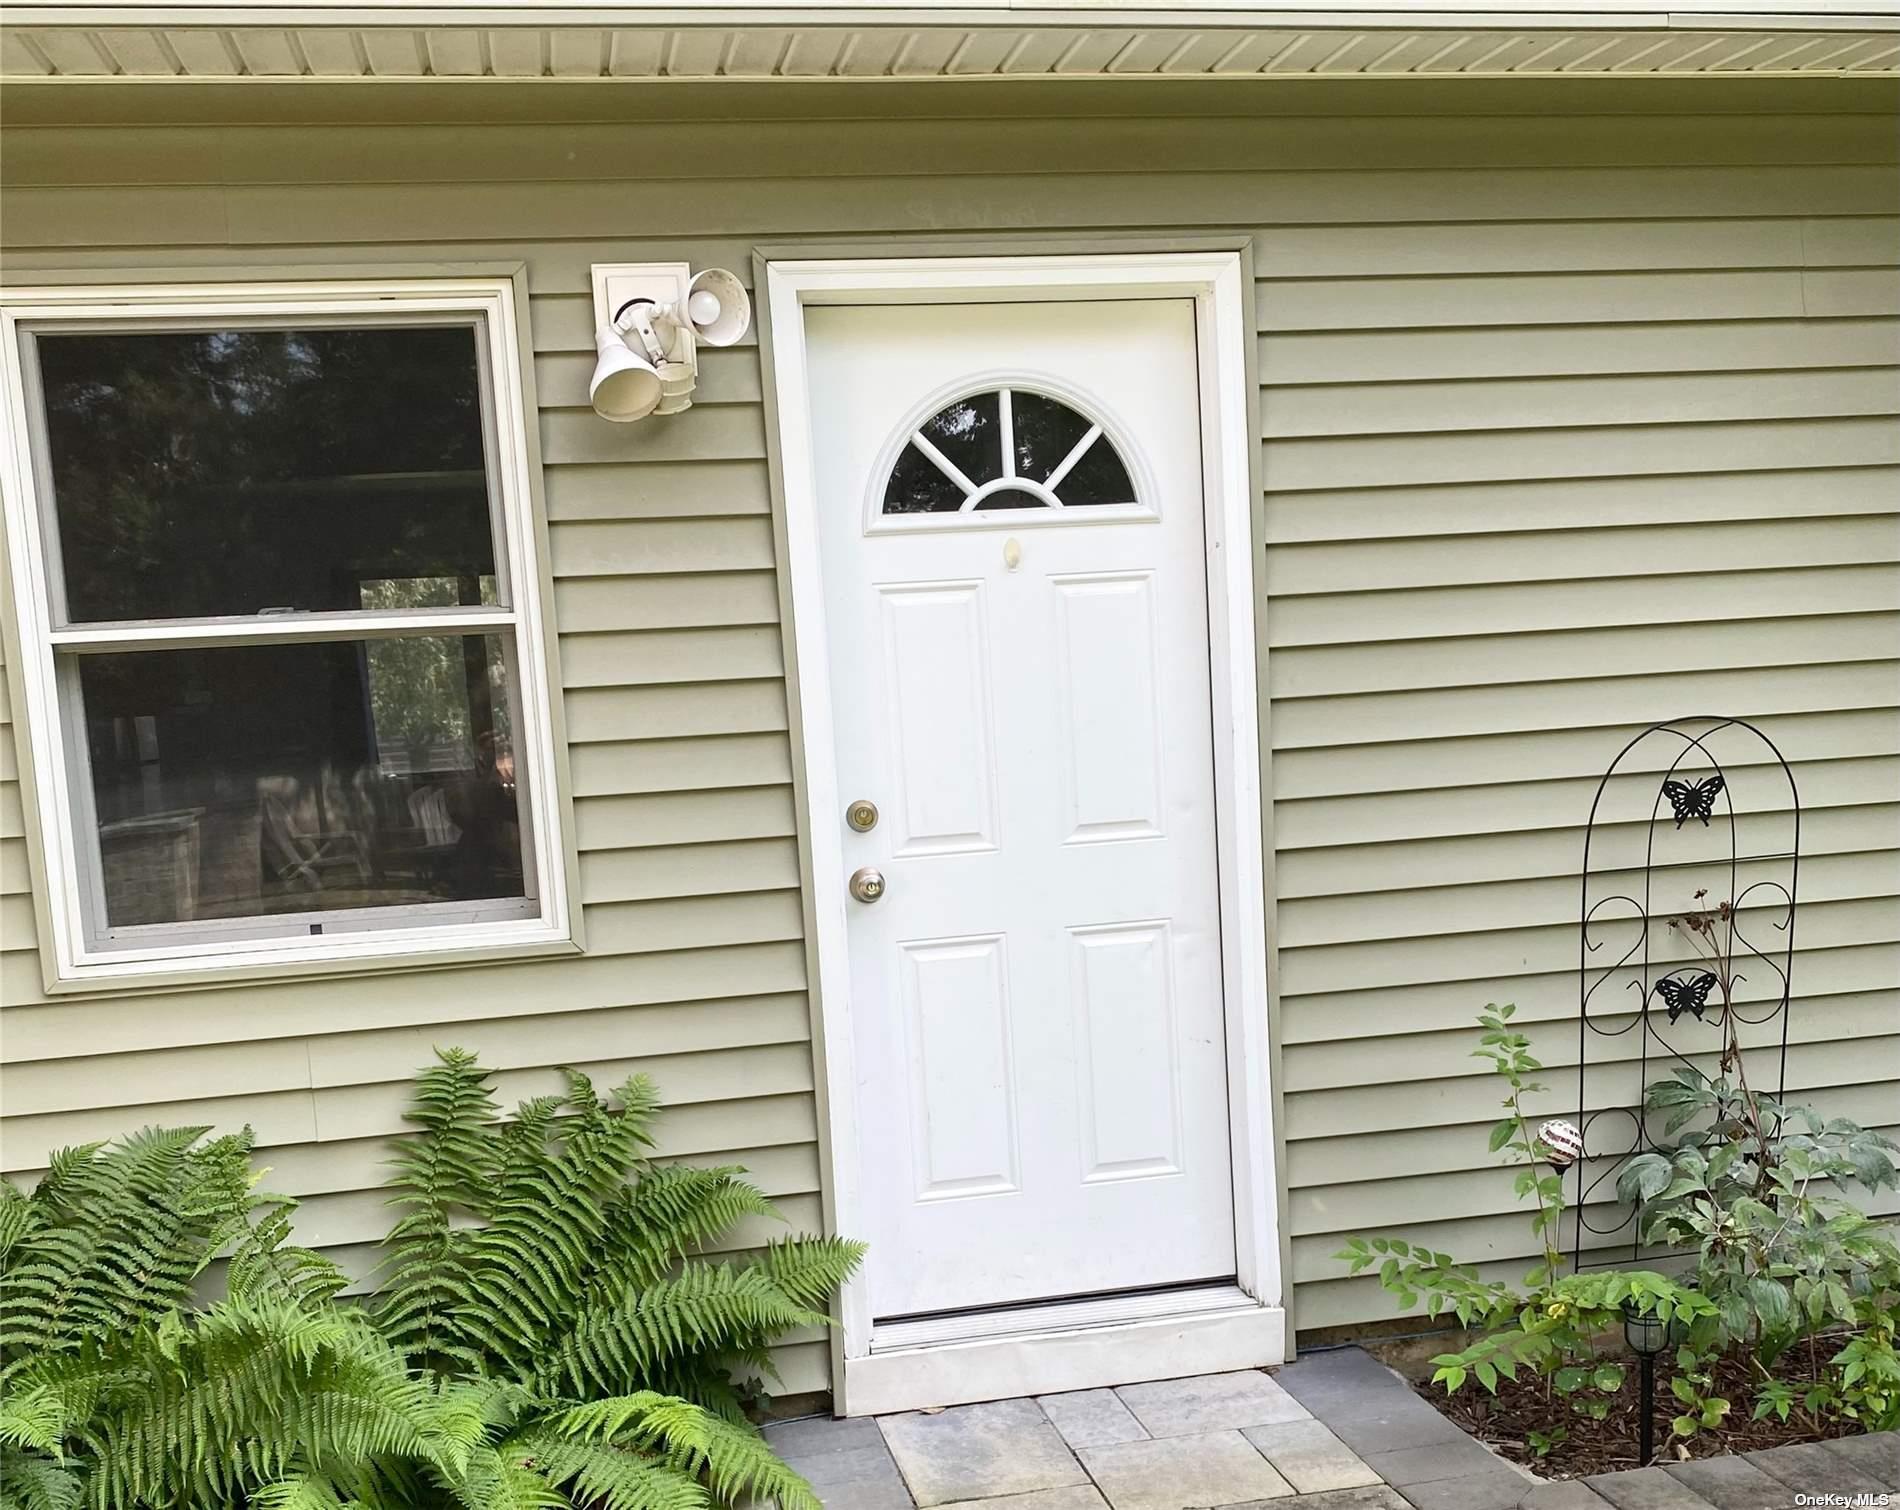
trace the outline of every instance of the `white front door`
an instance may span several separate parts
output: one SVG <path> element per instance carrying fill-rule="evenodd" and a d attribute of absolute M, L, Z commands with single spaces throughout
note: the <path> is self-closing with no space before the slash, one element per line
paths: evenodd
<path fill-rule="evenodd" d="M 838 791 L 844 868 L 879 873 L 883 894 L 847 903 L 855 1096 L 874 1321 L 1225 1279 L 1237 1273 L 1222 976 L 1195 304 L 1185 297 L 1109 301 L 813 307 L 806 312 L 815 477 Z M 861 831 L 846 819 L 853 802 L 874 804 L 877 818 Z"/>

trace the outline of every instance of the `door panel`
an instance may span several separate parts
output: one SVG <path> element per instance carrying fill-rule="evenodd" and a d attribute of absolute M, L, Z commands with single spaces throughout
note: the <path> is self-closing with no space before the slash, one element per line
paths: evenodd
<path fill-rule="evenodd" d="M 840 800 L 875 802 L 883 818 L 866 833 L 841 826 L 846 868 L 876 867 L 887 881 L 881 899 L 848 907 L 852 1021 L 873 1317 L 881 1319 L 1222 1278 L 1235 1272 L 1221 970 L 1195 324 L 1190 300 L 809 308 L 807 319 L 825 614 Z"/>

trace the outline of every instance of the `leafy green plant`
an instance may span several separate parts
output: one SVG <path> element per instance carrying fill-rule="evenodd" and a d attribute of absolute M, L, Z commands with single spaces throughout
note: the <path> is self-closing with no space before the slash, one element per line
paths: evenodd
<path fill-rule="evenodd" d="M 563 1496 L 532 1502 L 632 1510 L 774 1494 L 786 1509 L 817 1506 L 811 1491 L 773 1456 L 746 1421 L 735 1371 L 771 1372 L 768 1346 L 789 1329 L 826 1326 L 828 1298 L 862 1258 L 862 1245 L 840 1239 L 796 1238 L 773 1241 L 755 1257 L 719 1262 L 695 1255 L 743 1218 L 776 1218 L 770 1202 L 733 1167 L 654 1166 L 645 1157 L 657 1101 L 650 1083 L 635 1077 L 603 1100 L 585 1076 L 569 1071 L 566 1095 L 525 1101 L 511 1121 L 502 1123 L 484 1070 L 469 1054 L 450 1049 L 420 1077 L 410 1114 L 422 1133 L 398 1158 L 389 1282 L 376 1310 L 383 1332 L 416 1363 L 445 1381 L 482 1381 L 492 1390 L 489 1431 L 470 1457 L 470 1471 L 486 1484 L 534 1480 Z"/>
<path fill-rule="evenodd" d="M 1693 1437 L 1699 1432 L 1722 1425 L 1732 1408 L 1732 1401 L 1717 1393 L 1713 1369 L 1715 1355 L 1702 1352 L 1687 1343 L 1677 1348 L 1675 1373 L 1670 1380 L 1671 1392 L 1684 1409 L 1672 1419 L 1671 1428 L 1674 1435 L 1681 1438 Z"/>
<path fill-rule="evenodd" d="M 309 1481 L 368 1497 L 386 1481 L 377 1460 L 410 1458 L 450 1473 L 481 1421 L 416 1376 L 359 1314 L 330 1302 L 344 1278 L 327 1260 L 287 1242 L 294 1202 L 254 1190 L 250 1131 L 205 1141 L 208 1128 L 143 1131 L 113 1146 L 91 1145 L 61 1152 L 30 1195 L 0 1183 L 0 1507 L 23 1510 L 259 1503 Z M 201 1309 L 194 1290 L 223 1259 L 227 1297 Z"/>
<path fill-rule="evenodd" d="M 1856 1325 L 1862 1298 L 1900 1287 L 1900 1250 L 1885 1227 L 1837 1192 L 1857 1184 L 1872 1192 L 1894 1187 L 1900 1147 L 1846 1119 L 1824 1119 L 1807 1107 L 1785 1107 L 1770 1097 L 1747 1094 L 1740 1082 L 1685 1066 L 1648 1089 L 1647 1106 L 1664 1120 L 1664 1136 L 1677 1139 L 1671 1146 L 1631 1158 L 1619 1177 L 1619 1194 L 1639 1206 L 1641 1230 L 1647 1242 L 1697 1252 L 1698 1284 L 1718 1303 L 1718 1342 L 1748 1344 L 1769 1362 L 1791 1343 L 1825 1325 Z"/>
<path fill-rule="evenodd" d="M 1557 1238 L 1563 1203 L 1561 1175 L 1545 1167 L 1545 1154 L 1526 1113 L 1525 1098 L 1546 1089 L 1535 1077 L 1543 1070 L 1526 1036 L 1512 1024 L 1516 1006 L 1491 1004 L 1478 1016 L 1481 1034 L 1474 1056 L 1486 1060 L 1506 1085 L 1502 1118 L 1490 1131 L 1489 1151 L 1507 1153 L 1520 1168 L 1513 1185 L 1516 1196 L 1533 1202 L 1532 1231 L 1542 1252 L 1519 1287 L 1481 1277 L 1476 1268 L 1401 1239 L 1352 1237 L 1338 1255 L 1356 1275 L 1378 1262 L 1380 1282 L 1408 1311 L 1423 1299 L 1427 1316 L 1451 1315 L 1482 1334 L 1466 1348 L 1434 1357 L 1434 1381 L 1452 1393 L 1474 1382 L 1495 1394 L 1500 1379 L 1516 1380 L 1526 1369 L 1541 1380 L 1549 1394 L 1567 1396 L 1576 1414 L 1601 1418 L 1624 1381 L 1622 1367 L 1598 1359 L 1599 1339 L 1620 1327 L 1626 1305 L 1675 1327 L 1691 1328 L 1713 1313 L 1713 1304 L 1696 1290 L 1659 1273 L 1643 1270 L 1611 1270 L 1565 1275 Z M 1542 1453 L 1558 1444 L 1550 1436 Z"/>
<path fill-rule="evenodd" d="M 338 1299 L 344 1278 L 330 1262 L 289 1242 L 293 1202 L 255 1191 L 249 1133 L 206 1141 L 206 1128 L 153 1131 L 60 1154 L 31 1194 L 0 1184 L 0 1510 L 196 1510 L 211 1505 L 286 1510 L 699 1510 L 773 1497 L 783 1510 L 818 1510 L 817 1498 L 745 1421 L 734 1369 L 771 1370 L 767 1348 L 790 1327 L 825 1326 L 828 1295 L 860 1259 L 861 1246 L 833 1239 L 780 1240 L 753 1258 L 716 1263 L 695 1254 L 741 1219 L 776 1215 L 739 1170 L 651 1166 L 644 1158 L 656 1097 L 639 1079 L 602 1101 L 583 1076 L 569 1075 L 567 1095 L 530 1101 L 503 1124 L 475 1059 L 451 1050 L 417 1084 L 415 1115 L 423 1130 L 400 1154 L 389 1291 L 368 1308 Z"/>

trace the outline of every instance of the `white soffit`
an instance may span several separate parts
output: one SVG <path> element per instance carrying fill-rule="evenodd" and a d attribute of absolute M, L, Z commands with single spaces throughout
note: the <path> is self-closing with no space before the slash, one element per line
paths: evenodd
<path fill-rule="evenodd" d="M 1326 11 L 1298 8 L 1288 0 L 1184 0 L 1180 2 L 958 0 L 953 4 L 780 4 L 573 5 L 553 0 L 481 6 L 384 0 L 327 5 L 285 0 L 186 5 L 127 0 L 122 3 L 12 4 L 0 29 L 0 77 L 88 79 L 839 79 L 1026 77 L 1872 75 L 1900 74 L 1900 0 L 1848 5 L 1816 0 L 1710 0 L 1666 12 L 1619 0 L 1584 8 L 1548 0 L 1455 10 L 1347 0 Z"/>

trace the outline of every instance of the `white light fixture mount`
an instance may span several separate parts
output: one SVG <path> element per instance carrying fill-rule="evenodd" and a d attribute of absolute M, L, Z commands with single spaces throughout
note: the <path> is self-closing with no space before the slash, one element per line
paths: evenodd
<path fill-rule="evenodd" d="M 737 277 L 723 269 L 706 269 L 695 277 L 686 263 L 594 264 L 592 270 L 597 359 L 589 390 L 594 411 L 609 422 L 628 423 L 652 414 L 667 415 L 690 408 L 697 377 L 699 344 L 725 346 L 736 342 L 750 326 L 750 301 Z"/>

